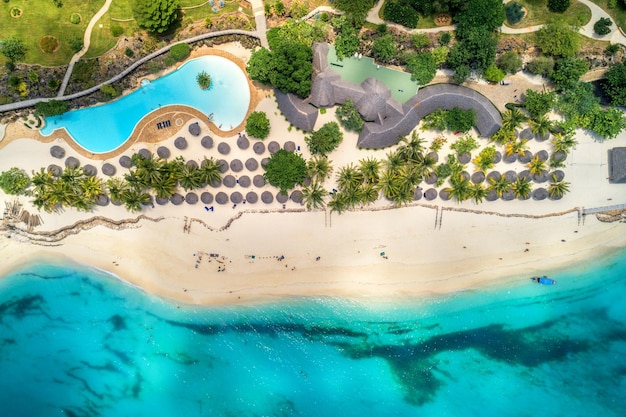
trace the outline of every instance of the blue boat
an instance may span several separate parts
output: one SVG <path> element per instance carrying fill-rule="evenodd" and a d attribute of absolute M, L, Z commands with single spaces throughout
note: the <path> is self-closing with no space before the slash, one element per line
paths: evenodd
<path fill-rule="evenodd" d="M 557 284 L 557 281 L 546 277 L 547 276 L 543 276 L 539 277 L 532 277 L 531 280 L 540 284 L 547 285 L 553 285 Z"/>

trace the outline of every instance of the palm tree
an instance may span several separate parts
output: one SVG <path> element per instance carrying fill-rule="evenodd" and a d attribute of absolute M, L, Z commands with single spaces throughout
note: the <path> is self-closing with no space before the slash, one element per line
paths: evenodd
<path fill-rule="evenodd" d="M 366 205 L 375 202 L 379 197 L 379 190 L 377 185 L 370 183 L 364 183 L 360 188 L 360 192 L 361 204 Z"/>
<path fill-rule="evenodd" d="M 130 187 L 138 189 L 143 189 L 147 188 L 147 184 L 145 183 L 143 178 L 140 176 L 141 172 L 137 172 L 137 169 L 130 169 L 128 173 L 124 174 L 124 180 Z"/>
<path fill-rule="evenodd" d="M 49 189 L 54 181 L 54 177 L 51 172 L 41 168 L 39 172 L 32 171 L 31 183 L 33 184 L 34 190 L 30 193 L 37 192 L 42 192 L 47 189 Z"/>
<path fill-rule="evenodd" d="M 172 174 L 165 174 L 167 175 L 162 175 L 152 183 L 152 188 L 158 198 L 168 198 L 175 194 L 177 190 L 177 181 Z"/>
<path fill-rule="evenodd" d="M 513 130 L 520 126 L 524 122 L 528 119 L 526 117 L 518 108 L 514 108 L 506 111 L 502 118 L 502 127 L 507 130 Z"/>
<path fill-rule="evenodd" d="M 316 180 L 322 183 L 330 177 L 333 170 L 331 163 L 326 156 L 314 155 L 311 159 L 307 161 L 307 167 L 308 175 L 312 180 Z"/>
<path fill-rule="evenodd" d="M 527 177 L 518 177 L 511 186 L 511 190 L 515 193 L 515 198 L 519 198 L 528 199 L 532 190 L 532 185 L 530 181 Z"/>
<path fill-rule="evenodd" d="M 218 160 L 212 157 L 208 159 L 205 157 L 201 164 L 199 171 L 200 171 L 200 179 L 203 184 L 211 184 L 215 182 L 220 182 L 222 179 L 220 168 L 221 164 Z"/>
<path fill-rule="evenodd" d="M 505 145 L 505 154 L 507 157 L 516 154 L 520 156 L 524 156 L 525 152 L 529 147 L 527 144 L 528 140 L 524 140 L 514 141 L 510 142 Z"/>
<path fill-rule="evenodd" d="M 122 199 L 122 193 L 130 187 L 128 183 L 122 179 L 118 177 L 113 177 L 106 181 L 105 185 L 108 190 L 111 201 L 120 202 Z"/>
<path fill-rule="evenodd" d="M 503 174 L 499 179 L 489 178 L 489 184 L 490 182 L 489 190 L 493 189 L 500 199 L 504 193 L 508 191 L 511 186 L 511 181 L 510 183 Z"/>
<path fill-rule="evenodd" d="M 420 165 L 420 171 L 423 178 L 427 177 L 434 171 L 437 164 L 437 162 L 434 157 L 427 155 L 425 155 L 422 160 L 421 164 Z"/>
<path fill-rule="evenodd" d="M 151 153 L 150 157 L 146 158 L 138 154 L 133 155 L 134 163 L 136 166 L 136 174 L 143 188 L 150 188 L 155 181 L 158 181 L 163 174 L 164 161 L 159 158 L 155 158 Z"/>
<path fill-rule="evenodd" d="M 391 169 L 385 169 L 379 179 L 379 184 L 380 190 L 385 198 L 389 199 L 393 199 L 393 196 L 399 193 L 400 186 L 397 177 L 397 173 Z"/>
<path fill-rule="evenodd" d="M 338 174 L 337 179 L 337 184 L 341 190 L 355 189 L 363 182 L 363 177 L 360 171 L 351 163 L 350 164 L 341 168 Z"/>
<path fill-rule="evenodd" d="M 420 183 L 423 179 L 420 172 L 419 166 L 412 164 L 408 164 L 399 168 L 396 174 L 397 181 L 401 188 L 412 189 Z"/>
<path fill-rule="evenodd" d="M 469 179 L 467 179 L 460 173 L 454 173 L 450 178 L 450 182 L 451 186 L 445 189 L 450 195 L 456 198 L 459 203 L 466 200 L 472 196 L 471 192 L 470 183 Z"/>
<path fill-rule="evenodd" d="M 569 191 L 569 182 L 563 181 L 558 181 L 558 180 L 555 174 L 552 174 L 552 180 L 548 187 L 548 193 L 550 198 L 562 198 L 565 193 Z"/>
<path fill-rule="evenodd" d="M 139 189 L 132 187 L 130 187 L 123 190 L 120 196 L 120 200 L 124 205 L 127 210 L 133 212 L 137 212 L 142 210 L 142 204 L 150 201 L 150 195 L 146 193 Z"/>
<path fill-rule="evenodd" d="M 416 131 L 413 131 L 410 140 L 406 136 L 401 138 L 400 142 L 401 144 L 396 151 L 401 158 L 406 161 L 416 163 L 420 163 L 423 157 L 423 144 L 424 140 L 420 139 Z"/>
<path fill-rule="evenodd" d="M 575 147 L 578 143 L 573 134 L 569 133 L 564 134 L 560 133 L 556 133 L 552 139 L 552 143 L 556 152 L 562 152 L 568 154 L 571 149 Z"/>
<path fill-rule="evenodd" d="M 94 176 L 84 176 L 80 182 L 81 193 L 87 201 L 95 202 L 97 198 L 103 191 L 103 183 L 102 179 Z"/>
<path fill-rule="evenodd" d="M 303 201 L 307 209 L 315 208 L 315 209 L 324 207 L 324 197 L 329 194 L 322 186 L 321 184 L 314 180 L 309 186 L 302 188 Z"/>
<path fill-rule="evenodd" d="M 535 155 L 530 161 L 527 165 L 531 174 L 534 175 L 539 175 L 544 171 L 546 170 L 546 162 L 541 159 L 540 159 L 538 155 Z"/>
<path fill-rule="evenodd" d="M 471 183 L 469 186 L 469 194 L 470 198 L 473 198 L 476 204 L 481 203 L 488 193 L 488 191 L 484 186 L 482 183 Z"/>
<path fill-rule="evenodd" d="M 552 122 L 548 119 L 546 115 L 542 115 L 536 119 L 531 119 L 529 122 L 530 128 L 533 133 L 537 135 L 544 136 L 550 132 L 552 128 Z"/>
<path fill-rule="evenodd" d="M 364 180 L 368 184 L 374 184 L 378 182 L 379 178 L 379 173 L 381 164 L 379 160 L 375 158 L 369 157 L 366 159 L 361 159 L 359 162 L 359 168 Z"/>
<path fill-rule="evenodd" d="M 414 188 L 409 188 L 405 186 L 400 186 L 391 194 L 390 198 L 397 206 L 401 206 L 404 203 L 408 203 L 413 201 L 414 197 Z"/>
<path fill-rule="evenodd" d="M 397 171 L 404 163 L 404 161 L 401 155 L 397 151 L 395 152 L 391 152 L 387 153 L 387 159 L 383 161 L 384 168 L 388 170 Z"/>
<path fill-rule="evenodd" d="M 184 165 L 181 172 L 179 179 L 179 183 L 184 189 L 186 191 L 193 189 L 200 188 L 203 182 L 202 179 L 202 175 L 199 168 L 194 165 Z"/>
<path fill-rule="evenodd" d="M 331 208 L 331 212 L 336 212 L 340 214 L 344 212 L 347 208 L 347 203 L 342 192 L 334 192 L 330 200 L 326 205 Z"/>
<path fill-rule="evenodd" d="M 514 129 L 507 129 L 503 127 L 490 137 L 490 141 L 500 144 L 505 144 L 515 140 L 515 133 Z"/>

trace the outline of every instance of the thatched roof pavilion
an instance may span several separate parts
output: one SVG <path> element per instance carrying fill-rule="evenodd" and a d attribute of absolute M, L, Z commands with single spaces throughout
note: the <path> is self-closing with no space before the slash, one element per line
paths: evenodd
<path fill-rule="evenodd" d="M 243 164 L 240 159 L 235 159 L 230 162 L 230 169 L 234 172 L 239 172 L 243 170 Z"/>
<path fill-rule="evenodd" d="M 424 179 L 425 183 L 430 185 L 436 183 L 438 179 L 436 174 L 434 172 L 430 172 L 428 176 L 425 178 Z"/>
<path fill-rule="evenodd" d="M 59 159 L 63 158 L 65 155 L 65 149 L 60 146 L 55 145 L 50 148 L 50 152 L 51 156 Z"/>
<path fill-rule="evenodd" d="M 295 190 L 291 193 L 290 198 L 290 199 L 296 203 L 301 203 L 302 201 L 303 194 L 302 193 L 300 190 Z"/>
<path fill-rule="evenodd" d="M 267 150 L 272 154 L 276 153 L 280 148 L 280 144 L 279 143 L 275 141 L 271 141 L 268 145 Z"/>
<path fill-rule="evenodd" d="M 519 137 L 521 138 L 519 139 L 524 139 L 529 140 L 534 138 L 534 134 L 532 132 L 530 128 L 526 128 L 521 131 Z"/>
<path fill-rule="evenodd" d="M 487 180 L 490 181 L 497 181 L 500 179 L 501 175 L 499 171 L 492 171 L 487 174 Z"/>
<path fill-rule="evenodd" d="M 563 152 L 559 151 L 552 153 L 552 158 L 557 162 L 562 162 L 566 160 L 567 156 L 567 154 Z"/>
<path fill-rule="evenodd" d="M 285 203 L 288 201 L 289 197 L 290 196 L 286 194 L 282 194 L 281 192 L 278 192 L 276 195 L 276 200 L 280 203 Z"/>
<path fill-rule="evenodd" d="M 471 156 L 469 153 L 465 152 L 458 156 L 458 161 L 462 164 L 466 164 L 470 162 L 471 160 Z"/>
<path fill-rule="evenodd" d="M 538 188 L 533 191 L 533 193 L 532 198 L 535 200 L 543 200 L 547 198 L 548 197 L 548 193 L 546 189 L 544 188 Z"/>
<path fill-rule="evenodd" d="M 264 167 L 268 164 L 270 159 L 266 157 L 261 160 L 261 166 Z"/>
<path fill-rule="evenodd" d="M 254 143 L 253 148 L 254 152 L 258 155 L 263 154 L 265 151 L 265 144 L 262 142 L 259 141 Z"/>
<path fill-rule="evenodd" d="M 535 156 L 537 156 L 540 160 L 545 161 L 547 161 L 549 157 L 549 155 L 547 151 L 546 150 L 542 150 L 538 152 L 537 152 Z"/>
<path fill-rule="evenodd" d="M 486 201 L 494 201 L 498 199 L 499 198 L 495 190 L 494 189 L 490 189 L 485 197 Z"/>
<path fill-rule="evenodd" d="M 185 138 L 183 137 L 179 137 L 174 141 L 174 145 L 177 149 L 182 150 L 186 149 L 188 146 L 188 144 Z"/>
<path fill-rule="evenodd" d="M 517 177 L 518 179 L 525 178 L 529 180 L 533 179 L 532 178 L 529 170 L 523 170 L 517 174 Z"/>
<path fill-rule="evenodd" d="M 507 181 L 512 182 L 516 180 L 517 179 L 517 175 L 515 171 L 511 170 L 504 172 L 504 177 L 505 177 Z"/>
<path fill-rule="evenodd" d="M 212 137 L 210 136 L 204 136 L 201 140 L 201 145 L 206 149 L 210 149 L 214 146 L 214 142 Z"/>
<path fill-rule="evenodd" d="M 80 163 L 78 159 L 74 157 L 68 157 L 65 161 L 65 165 L 66 167 L 77 168 L 80 166 Z"/>
<path fill-rule="evenodd" d="M 231 149 L 229 144 L 224 142 L 220 142 L 218 146 L 218 152 L 223 155 L 225 155 L 229 154 Z"/>
<path fill-rule="evenodd" d="M 196 204 L 198 201 L 198 196 L 196 193 L 192 192 L 188 192 L 185 197 L 185 201 L 189 204 Z"/>
<path fill-rule="evenodd" d="M 436 196 L 438 195 L 437 190 L 433 188 L 429 188 L 424 194 L 424 198 L 429 201 L 431 201 L 438 197 Z"/>
<path fill-rule="evenodd" d="M 120 166 L 124 167 L 125 168 L 129 168 L 132 166 L 132 162 L 130 157 L 126 155 L 124 155 L 120 157 L 118 163 L 119 161 Z"/>
<path fill-rule="evenodd" d="M 284 144 L 283 149 L 284 149 L 289 152 L 292 152 L 296 150 L 296 146 L 294 142 L 292 141 L 286 141 Z"/>
<path fill-rule="evenodd" d="M 231 188 L 235 186 L 237 181 L 233 175 L 227 175 L 223 177 L 222 181 L 223 185 L 229 188 Z"/>
<path fill-rule="evenodd" d="M 220 159 L 219 161 L 218 159 L 219 169 L 221 173 L 225 173 L 229 169 L 229 165 L 227 161 L 223 159 Z"/>
<path fill-rule="evenodd" d="M 240 135 L 237 140 L 237 145 L 240 149 L 244 150 L 249 148 L 250 143 L 246 135 Z"/>
<path fill-rule="evenodd" d="M 183 203 L 184 202 L 184 198 L 181 194 L 177 193 L 176 193 L 170 197 L 170 201 L 175 205 L 179 205 Z"/>
<path fill-rule="evenodd" d="M 263 202 L 267 204 L 272 203 L 274 198 L 272 193 L 269 191 L 264 191 L 261 195 L 261 199 Z"/>
<path fill-rule="evenodd" d="M 146 159 L 148 159 L 152 156 L 151 152 L 147 149 L 145 148 L 141 148 L 137 153 L 141 156 Z"/>
<path fill-rule="evenodd" d="M 245 165 L 246 169 L 250 171 L 254 171 L 257 170 L 259 165 L 257 160 L 254 158 L 250 158 L 246 160 Z"/>
<path fill-rule="evenodd" d="M 90 164 L 88 164 L 83 167 L 83 171 L 85 175 L 90 176 L 96 176 L 98 172 L 97 168 L 94 166 Z"/>
<path fill-rule="evenodd" d="M 242 187 L 246 188 L 250 186 L 251 185 L 251 181 L 249 176 L 245 175 L 238 177 L 238 184 Z"/>
<path fill-rule="evenodd" d="M 518 158 L 518 154 L 516 153 L 512 153 L 512 154 L 504 156 L 503 161 L 506 163 L 511 163 L 516 162 Z"/>
<path fill-rule="evenodd" d="M 243 197 L 241 193 L 237 191 L 234 192 L 230 194 L 230 201 L 233 203 L 237 204 L 242 202 L 243 201 Z"/>
<path fill-rule="evenodd" d="M 274 90 L 278 106 L 281 111 L 290 122 L 293 125 L 306 132 L 312 131 L 315 125 L 319 112 L 317 108 L 313 106 L 306 100 L 304 100 L 292 93 L 284 93 L 278 89 Z"/>
<path fill-rule="evenodd" d="M 439 196 L 442 200 L 446 201 L 451 199 L 451 195 L 449 191 L 446 189 L 441 189 L 439 192 Z"/>
<path fill-rule="evenodd" d="M 253 183 L 255 187 L 261 187 L 265 185 L 265 179 L 263 175 L 255 175 L 253 179 Z"/>
<path fill-rule="evenodd" d="M 509 189 L 502 194 L 502 200 L 506 201 L 510 201 L 515 199 L 515 192 Z"/>
<path fill-rule="evenodd" d="M 189 133 L 194 136 L 199 136 L 201 131 L 200 124 L 197 122 L 190 124 L 188 128 Z"/>
<path fill-rule="evenodd" d="M 550 174 L 550 176 L 551 180 L 553 176 L 555 177 L 556 181 L 560 181 L 564 180 L 565 176 L 565 173 L 561 170 L 556 170 Z"/>
<path fill-rule="evenodd" d="M 518 161 L 521 163 L 525 164 L 529 163 L 533 156 L 532 152 L 528 151 L 530 150 L 526 150 L 525 149 L 523 157 L 518 155 Z"/>
<path fill-rule="evenodd" d="M 423 197 L 424 192 L 422 188 L 418 186 L 418 187 L 415 188 L 413 199 L 414 201 L 418 201 L 422 199 Z"/>
<path fill-rule="evenodd" d="M 169 199 L 168 198 L 160 197 L 157 196 L 155 200 L 158 205 L 164 205 L 168 203 L 169 201 Z"/>
<path fill-rule="evenodd" d="M 224 192 L 218 192 L 215 197 L 215 201 L 219 204 L 227 204 L 229 200 L 228 195 Z"/>
<path fill-rule="evenodd" d="M 251 191 L 247 193 L 245 198 L 247 202 L 253 204 L 257 202 L 259 198 L 256 192 Z"/>
<path fill-rule="evenodd" d="M 164 146 L 160 146 L 159 148 L 158 146 L 157 153 L 158 157 L 165 159 L 168 159 L 171 155 L 170 149 Z"/>
<path fill-rule="evenodd" d="M 478 172 L 473 173 L 471 177 L 471 181 L 474 183 L 482 183 L 485 179 L 485 174 L 481 171 L 476 171 Z"/>
<path fill-rule="evenodd" d="M 203 192 L 200 197 L 200 200 L 205 204 L 210 204 L 212 203 L 214 198 L 212 193 L 208 192 Z"/>

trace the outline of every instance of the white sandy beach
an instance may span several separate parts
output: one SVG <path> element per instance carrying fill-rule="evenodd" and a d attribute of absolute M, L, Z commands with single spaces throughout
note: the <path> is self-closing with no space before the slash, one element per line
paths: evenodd
<path fill-rule="evenodd" d="M 326 211 L 309 211 L 295 202 L 264 204 L 214 205 L 215 212 L 206 212 L 203 203 L 146 207 L 143 213 L 132 214 L 117 206 L 98 207 L 88 214 L 69 209 L 58 214 L 40 213 L 44 222 L 35 232 L 51 231 L 98 216 L 116 220 L 133 219 L 142 214 L 148 218 L 120 231 L 100 224 L 46 245 L 25 241 L 7 231 L 0 236 L 0 249 L 3 257 L 0 276 L 20 265 L 37 260 L 74 261 L 106 270 L 153 293 L 185 302 L 211 305 L 215 304 L 269 301 L 276 297 L 329 295 L 353 298 L 395 298 L 461 291 L 488 285 L 526 285 L 520 278 L 545 273 L 623 248 L 626 244 L 625 223 L 602 223 L 592 215 L 581 218 L 576 208 L 626 204 L 626 186 L 608 183 L 607 150 L 616 146 L 626 146 L 626 132 L 614 140 L 601 143 L 579 131 L 579 144 L 566 160 L 565 179 L 571 183 L 569 193 L 560 201 L 504 201 L 488 202 L 420 201 L 398 209 L 381 199 L 374 206 L 340 215 Z M 122 175 L 117 156 L 106 161 L 89 160 L 62 143 L 41 143 L 25 136 L 0 145 L 0 172 L 16 165 L 30 172 L 53 163 L 64 163 L 49 154 L 51 144 L 61 144 L 69 155 L 100 168 L 105 161 L 114 164 Z M 300 146 L 304 157 L 309 157 L 302 131 L 289 130 L 271 95 L 260 102 L 256 109 L 265 111 L 271 119 L 272 132 L 264 143 L 292 141 Z M 179 154 L 201 162 L 204 156 L 221 158 L 216 149 L 204 150 L 198 140 L 210 131 L 203 124 L 199 138 L 190 137 L 185 124 L 164 142 L 153 144 L 138 143 L 122 154 L 129 155 L 144 147 L 154 152 L 158 146 L 167 145 L 175 157 L 173 142 L 178 135 L 186 136 L 190 146 Z M 355 134 L 346 134 L 340 147 L 328 157 L 336 168 L 372 155 L 382 160 L 390 149 L 377 151 L 357 150 Z M 237 149 L 237 136 L 213 139 L 231 144 L 228 160 L 268 157 L 270 153 L 255 155 L 251 146 L 246 150 Z M 211 192 L 278 191 L 267 184 L 263 187 L 206 189 Z M 525 169 L 524 165 L 499 163 L 500 172 Z M 335 118 L 332 110 L 319 117 L 316 128 Z M 27 197 L 21 197 L 25 209 L 35 213 Z M 15 199 L 0 192 L 0 205 Z M 237 173 L 252 176 L 264 173 L 260 167 L 254 172 Z M 433 139 L 434 132 L 420 132 L 422 138 Z M 183 232 L 184 224 L 191 224 L 189 233 Z M 534 140 L 530 142 L 532 152 L 538 149 Z"/>

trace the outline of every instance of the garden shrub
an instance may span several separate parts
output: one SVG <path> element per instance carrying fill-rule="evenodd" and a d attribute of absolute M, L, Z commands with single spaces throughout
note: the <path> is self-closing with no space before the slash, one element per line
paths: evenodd
<path fill-rule="evenodd" d="M 185 43 L 180 43 L 182 44 L 177 44 L 171 47 L 170 50 L 170 55 L 174 60 L 179 61 L 185 58 L 189 55 L 190 49 L 189 45 Z"/>
<path fill-rule="evenodd" d="M 520 3 L 512 2 L 506 5 L 505 9 L 507 20 L 510 24 L 515 24 L 519 22 L 524 16 L 523 7 Z"/>
<path fill-rule="evenodd" d="M 70 17 L 70 22 L 73 24 L 79 24 L 81 21 L 81 16 L 77 13 L 72 13 Z"/>
<path fill-rule="evenodd" d="M 613 22 L 608 18 L 600 18 L 594 25 L 594 32 L 599 35 L 603 36 L 609 34 L 611 31 L 610 27 L 612 26 Z"/>
<path fill-rule="evenodd" d="M 359 132 L 361 131 L 364 123 L 364 121 L 361 116 L 356 109 L 354 103 L 350 98 L 343 104 L 338 106 L 336 112 L 336 116 L 338 119 L 341 126 L 348 130 Z"/>
<path fill-rule="evenodd" d="M 569 7 L 570 5 L 570 0 L 548 0 L 547 6 L 550 11 L 557 13 L 562 13 L 566 11 Z"/>
<path fill-rule="evenodd" d="M 50 36 L 45 36 L 40 39 L 39 45 L 43 52 L 48 53 L 53 53 L 59 46 L 59 42 L 56 37 Z"/>
<path fill-rule="evenodd" d="M 412 6 L 410 0 L 390 0 L 384 3 L 383 17 L 384 19 L 404 26 L 410 28 L 416 28 L 419 20 L 419 14 Z"/>
<path fill-rule="evenodd" d="M 270 131 L 270 122 L 265 112 L 259 111 L 255 111 L 250 114 L 247 119 L 245 129 L 248 134 L 253 137 L 260 139 L 265 139 L 269 135 Z"/>
<path fill-rule="evenodd" d="M 117 37 L 116 38 L 120 36 L 124 33 L 124 29 L 118 24 L 112 24 L 110 28 L 111 33 L 113 37 Z"/>

